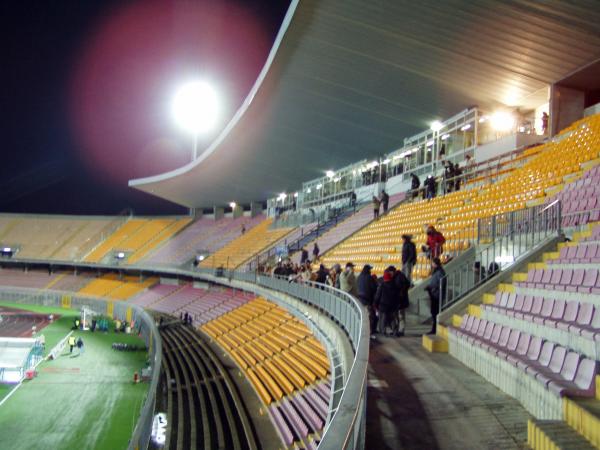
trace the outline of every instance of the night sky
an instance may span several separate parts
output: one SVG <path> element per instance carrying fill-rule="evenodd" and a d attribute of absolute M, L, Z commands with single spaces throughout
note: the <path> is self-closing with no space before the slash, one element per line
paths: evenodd
<path fill-rule="evenodd" d="M 169 111 L 169 104 L 178 85 L 191 79 L 202 78 L 214 84 L 225 102 L 219 125 L 223 127 L 244 99 L 265 61 L 289 3 L 265 0 L 179 1 L 146 0 L 142 1 L 41 0 L 1 2 L 0 8 L 2 19 L 1 120 L 0 211 L 63 214 L 117 214 L 129 208 L 137 214 L 170 214 L 186 212 L 183 208 L 128 188 L 128 179 L 161 173 L 189 162 L 192 138 L 176 128 Z M 199 149 L 206 147 L 217 134 L 217 130 L 199 140 Z"/>

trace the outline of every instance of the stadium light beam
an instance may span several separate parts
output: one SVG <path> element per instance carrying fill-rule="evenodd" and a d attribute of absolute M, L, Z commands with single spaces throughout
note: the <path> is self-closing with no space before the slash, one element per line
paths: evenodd
<path fill-rule="evenodd" d="M 216 124 L 220 110 L 220 106 L 217 93 L 211 85 L 204 81 L 193 81 L 182 85 L 177 90 L 173 99 L 171 107 L 174 120 L 180 128 L 192 134 L 194 137 L 193 160 L 197 155 L 197 141 L 198 135 L 210 131 Z"/>
<path fill-rule="evenodd" d="M 502 132 L 503 131 L 509 131 L 515 127 L 516 121 L 514 115 L 508 112 L 504 111 L 496 111 L 490 118 L 490 122 L 494 130 Z"/>

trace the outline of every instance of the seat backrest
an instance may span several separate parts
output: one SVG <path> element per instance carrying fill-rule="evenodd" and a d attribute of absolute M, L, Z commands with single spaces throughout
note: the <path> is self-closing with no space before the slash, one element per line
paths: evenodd
<path fill-rule="evenodd" d="M 513 309 L 515 304 L 516 298 L 516 294 L 514 293 L 510 293 L 507 301 L 506 308 L 511 309 Z"/>
<path fill-rule="evenodd" d="M 508 292 L 502 292 L 501 294 L 499 306 L 503 307 L 507 307 L 506 306 L 508 299 Z"/>
<path fill-rule="evenodd" d="M 544 297 L 534 297 L 533 300 L 532 308 L 531 309 L 531 313 L 536 315 L 540 314 L 544 301 Z"/>
<path fill-rule="evenodd" d="M 583 244 L 581 244 L 576 247 L 577 248 L 577 252 L 576 253 L 575 258 L 580 259 L 580 258 L 584 258 L 587 250 L 587 246 Z"/>
<path fill-rule="evenodd" d="M 542 277 L 540 281 L 542 283 L 549 283 L 552 277 L 553 273 L 552 269 L 542 269 Z"/>
<path fill-rule="evenodd" d="M 530 282 L 534 282 L 536 270 L 538 269 L 530 269 L 528 272 L 527 277 L 527 281 Z"/>
<path fill-rule="evenodd" d="M 587 269 L 585 275 L 583 283 L 584 288 L 585 287 L 593 287 L 595 286 L 598 274 L 598 270 L 596 269 Z"/>
<path fill-rule="evenodd" d="M 494 327 L 495 324 L 492 322 L 488 322 L 486 326 L 485 331 L 483 335 L 483 337 L 485 340 L 489 340 L 492 335 L 492 334 Z"/>
<path fill-rule="evenodd" d="M 544 298 L 542 308 L 540 312 L 540 315 L 544 317 L 550 317 L 554 304 L 554 299 L 548 298 Z"/>
<path fill-rule="evenodd" d="M 569 246 L 568 248 L 567 255 L 566 259 L 569 260 L 573 259 L 576 256 L 578 248 L 577 246 Z"/>
<path fill-rule="evenodd" d="M 529 295 L 525 295 L 524 297 L 524 301 L 523 306 L 521 310 L 523 312 L 530 312 L 532 307 L 533 301 L 533 297 Z"/>
<path fill-rule="evenodd" d="M 521 332 L 517 330 L 512 330 L 509 336 L 509 339 L 507 345 L 507 349 L 511 351 L 515 351 L 517 347 Z"/>
<path fill-rule="evenodd" d="M 475 317 L 472 323 L 472 325 L 470 329 L 471 332 L 474 333 L 476 332 L 479 326 L 480 320 L 479 318 Z"/>
<path fill-rule="evenodd" d="M 585 269 L 575 269 L 573 273 L 573 276 L 571 281 L 571 285 L 576 286 L 582 285 L 585 274 Z"/>
<path fill-rule="evenodd" d="M 485 329 L 487 325 L 488 321 L 484 319 L 481 319 L 479 323 L 476 334 L 479 336 L 483 336 Z"/>
<path fill-rule="evenodd" d="M 507 327 L 504 327 L 501 332 L 499 337 L 498 344 L 501 348 L 506 346 L 508 342 L 511 329 Z"/>
<path fill-rule="evenodd" d="M 579 306 L 576 322 L 581 325 L 588 325 L 591 323 L 594 312 L 594 307 L 592 303 L 586 302 L 582 302 Z"/>
<path fill-rule="evenodd" d="M 516 352 L 521 355 L 525 355 L 528 351 L 531 339 L 531 335 L 530 335 L 526 333 L 521 333 L 516 349 Z"/>
<path fill-rule="evenodd" d="M 548 341 L 546 341 L 542 346 L 538 362 L 543 366 L 547 366 L 550 362 L 553 352 L 554 348 L 554 344 Z"/>
<path fill-rule="evenodd" d="M 462 319 L 461 322 L 460 327 L 461 329 L 465 329 L 467 325 L 469 317 L 471 317 L 467 314 L 464 314 Z"/>
<path fill-rule="evenodd" d="M 501 306 L 502 297 L 504 293 L 503 291 L 497 291 L 495 295 L 495 298 L 494 305 Z"/>
<path fill-rule="evenodd" d="M 579 309 L 579 302 L 575 301 L 567 301 L 566 306 L 564 311 L 563 320 L 569 322 L 573 322 L 576 320 Z"/>
<path fill-rule="evenodd" d="M 589 390 L 595 382 L 597 371 L 598 365 L 596 361 L 588 358 L 584 358 L 580 361 L 574 381 L 578 388 L 585 390 Z"/>
<path fill-rule="evenodd" d="M 561 371 L 561 375 L 564 379 L 568 381 L 572 381 L 575 377 L 579 363 L 580 355 L 575 352 L 571 351 L 567 353 L 565 359 L 564 364 Z"/>
<path fill-rule="evenodd" d="M 466 324 L 464 328 L 466 329 L 464 330 L 470 330 L 472 326 L 473 322 L 475 318 L 475 316 L 470 316 L 470 314 L 467 318 Z"/>
<path fill-rule="evenodd" d="M 554 304 L 551 316 L 554 319 L 562 319 L 564 315 L 565 311 L 565 301 L 560 299 L 554 300 Z"/>
<path fill-rule="evenodd" d="M 565 347 L 559 346 L 555 346 L 548 368 L 555 373 L 559 373 L 563 366 L 565 359 L 567 351 Z"/>
<path fill-rule="evenodd" d="M 490 341 L 493 343 L 497 343 L 500 337 L 501 332 L 503 328 L 501 325 L 495 323 Z"/>
<path fill-rule="evenodd" d="M 541 282 L 544 272 L 542 269 L 535 269 L 534 278 L 533 282 L 537 283 Z"/>
<path fill-rule="evenodd" d="M 592 243 L 594 244 L 588 244 L 586 247 L 586 251 L 585 258 L 593 258 L 597 256 L 598 250 L 599 247 L 597 243 Z"/>
<path fill-rule="evenodd" d="M 562 275 L 560 279 L 560 284 L 564 286 L 568 285 L 572 282 L 571 281 L 573 274 L 573 269 L 564 269 L 562 273 Z"/>
<path fill-rule="evenodd" d="M 562 247 L 560 251 L 559 258 L 565 260 L 563 259 L 567 259 L 568 255 L 568 250 L 571 248 L 564 246 L 566 247 Z"/>
<path fill-rule="evenodd" d="M 517 311 L 521 311 L 523 307 L 524 301 L 524 295 L 520 294 L 517 294 L 516 296 L 515 303 L 513 307 L 513 309 Z"/>
<path fill-rule="evenodd" d="M 560 268 L 556 268 L 552 270 L 552 276 L 550 281 L 549 284 L 556 285 L 560 284 L 560 281 L 562 277 L 564 270 Z"/>
<path fill-rule="evenodd" d="M 542 338 L 537 336 L 535 336 L 531 338 L 528 349 L 527 350 L 527 357 L 532 360 L 537 360 L 540 356 L 540 354 L 542 346 Z"/>

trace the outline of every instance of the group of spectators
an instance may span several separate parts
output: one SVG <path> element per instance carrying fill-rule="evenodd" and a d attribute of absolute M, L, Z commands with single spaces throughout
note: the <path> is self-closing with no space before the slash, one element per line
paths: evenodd
<path fill-rule="evenodd" d="M 442 187 L 443 193 L 448 193 L 460 190 L 463 179 L 463 170 L 458 163 L 453 163 L 447 160 L 442 162 L 444 169 L 442 177 L 440 181 Z M 436 197 L 439 185 L 438 180 L 433 176 L 429 174 L 423 182 L 423 187 L 421 187 L 421 181 L 415 173 L 411 173 L 411 188 L 412 198 L 415 199 L 421 194 L 423 199 L 432 199 Z M 467 154 L 465 161 L 465 169 L 468 173 L 474 170 L 475 163 L 471 156 Z"/>

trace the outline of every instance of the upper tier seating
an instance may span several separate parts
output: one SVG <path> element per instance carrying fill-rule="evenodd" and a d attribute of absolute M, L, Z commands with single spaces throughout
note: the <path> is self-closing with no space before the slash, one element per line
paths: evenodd
<path fill-rule="evenodd" d="M 133 296 L 155 284 L 158 280 L 155 278 L 148 278 L 143 281 L 139 281 L 139 277 L 127 276 L 120 278 L 115 274 L 107 274 L 94 279 L 78 291 L 79 294 L 100 297 L 104 297 L 117 300 L 125 300 Z"/>
<path fill-rule="evenodd" d="M 0 244 L 19 249 L 14 258 L 30 259 L 81 260 L 93 247 L 97 245 L 123 220 L 119 218 L 102 218 L 51 216 L 11 216 L 0 216 Z"/>
<path fill-rule="evenodd" d="M 398 265 L 400 261 L 401 234 L 413 234 L 418 248 L 425 242 L 424 224 L 432 224 L 446 236 L 445 250 L 457 249 L 462 250 L 469 246 L 469 239 L 476 238 L 476 224 L 479 219 L 524 208 L 528 202 L 543 198 L 547 192 L 581 170 L 581 164 L 598 158 L 600 149 L 600 115 L 594 115 L 577 122 L 566 130 L 554 141 L 526 151 L 529 158 L 521 167 L 512 171 L 498 182 L 475 190 L 455 192 L 427 201 L 419 201 L 396 208 L 387 215 L 372 223 L 327 253 L 323 259 L 327 265 L 352 261 L 356 264 L 356 270 L 360 270 L 362 265 L 369 263 L 380 274 L 388 264 Z M 417 279 L 428 276 L 429 270 L 426 265 L 420 267 L 416 265 L 413 275 Z M 425 262 L 421 256 L 420 261 Z"/>
<path fill-rule="evenodd" d="M 272 223 L 272 219 L 268 218 L 216 252 L 201 263 L 199 267 L 213 267 L 211 268 L 223 267 L 229 269 L 236 269 L 252 258 L 278 241 L 290 233 L 294 229 L 288 228 L 268 229 Z"/>
<path fill-rule="evenodd" d="M 180 265 L 189 261 L 195 257 L 198 252 L 213 253 L 241 235 L 242 225 L 248 230 L 264 220 L 264 216 L 260 215 L 253 218 L 245 216 L 232 219 L 228 218 L 217 220 L 209 218 L 200 218 L 156 250 L 143 259 L 144 263 Z"/>
<path fill-rule="evenodd" d="M 137 218 L 129 220 L 125 223 L 103 242 L 86 256 L 85 261 L 90 262 L 100 262 L 108 255 L 115 251 L 121 251 L 127 253 L 127 262 L 131 264 L 135 263 L 163 241 L 168 239 L 190 223 L 191 218 L 186 217 L 178 219 L 145 219 Z"/>
<path fill-rule="evenodd" d="M 254 298 L 253 294 L 237 290 L 219 288 L 201 289 L 190 285 L 174 286 L 158 285 L 132 299 L 131 302 L 160 312 L 178 316 L 186 312 L 192 316 L 193 325 L 199 326 L 224 314 Z"/>
<path fill-rule="evenodd" d="M 55 274 L 49 275 L 47 271 L 30 271 L 26 272 L 21 269 L 14 269 L 4 268 L 0 270 L 0 285 L 4 286 L 21 287 L 39 289 L 43 289 L 52 284 L 56 280 L 58 275 Z"/>
<path fill-rule="evenodd" d="M 304 246 L 310 250 L 317 241 L 321 254 L 323 255 L 336 245 L 357 231 L 368 223 L 373 219 L 373 208 L 370 203 L 360 209 L 345 220 L 339 223 L 319 237 Z M 405 198 L 405 193 L 390 195 L 389 207 L 392 208 Z M 294 262 L 299 263 L 301 258 L 301 252 L 297 252 L 291 257 Z"/>
<path fill-rule="evenodd" d="M 329 266 L 338 263 L 343 266 L 348 260 L 356 263 L 356 270 L 360 270 L 364 264 L 372 264 L 375 273 L 381 274 L 387 266 L 392 265 L 401 266 L 401 258 L 402 234 L 408 234 L 413 235 L 419 251 L 419 264 L 415 268 L 413 274 L 415 278 L 423 278 L 429 275 L 429 269 L 424 256 L 420 251 L 421 244 L 425 241 L 425 224 L 435 224 L 436 228 L 443 233 L 446 238 L 446 249 L 463 249 L 469 247 L 469 240 L 475 237 L 474 220 L 460 220 L 452 215 L 453 210 L 463 205 L 465 199 L 473 195 L 473 191 L 459 191 L 435 198 L 431 201 L 419 200 L 412 203 L 403 204 L 392 210 L 388 214 L 373 222 L 334 248 L 323 257 L 323 262 Z"/>

